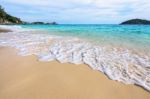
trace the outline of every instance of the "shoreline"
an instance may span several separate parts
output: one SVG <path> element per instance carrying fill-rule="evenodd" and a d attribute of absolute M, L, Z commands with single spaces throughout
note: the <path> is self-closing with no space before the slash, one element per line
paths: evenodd
<path fill-rule="evenodd" d="M 16 99 L 16 97 L 19 99 L 34 99 L 32 98 L 41 99 L 47 99 L 51 98 L 56 99 L 60 98 L 63 99 L 69 98 L 74 99 L 97 99 L 101 98 L 106 99 L 140 99 L 149 99 L 150 97 L 150 93 L 142 88 L 138 86 L 134 85 L 128 85 L 115 81 L 109 79 L 103 74 L 98 71 L 93 70 L 87 65 L 78 65 L 66 63 L 60 63 L 55 61 L 49 62 L 42 62 L 38 61 L 36 57 L 34 55 L 26 56 L 21 56 L 17 55 L 18 51 L 14 48 L 6 47 L 0 47 L 0 55 L 1 53 L 0 60 L 0 71 L 1 69 L 0 76 L 1 80 L 0 81 L 0 98 L 5 99 Z"/>
<path fill-rule="evenodd" d="M 8 29 L 4 29 L 0 28 L 0 33 L 11 32 L 12 32 L 12 31 Z"/>
<path fill-rule="evenodd" d="M 67 63 L 81 64 L 83 63 L 89 65 L 89 67 L 100 72 L 102 72 L 106 74 L 110 79 L 121 82 L 127 84 L 136 84 L 148 90 L 149 90 L 149 78 L 145 77 L 147 76 L 149 71 L 146 67 L 147 65 L 148 67 L 149 62 L 147 59 L 148 56 L 144 54 L 144 56 L 136 53 L 132 53 L 132 51 L 125 49 L 123 50 L 115 48 L 110 49 L 110 48 L 93 45 L 89 43 L 80 41 L 79 39 L 73 38 L 70 41 L 70 38 L 61 38 L 56 36 L 46 35 L 41 33 L 36 35 L 31 33 L 30 34 L 26 33 L 26 30 L 24 30 L 20 27 L 15 27 L 16 33 L 3 33 L 1 36 L 1 44 L 5 46 L 11 46 L 15 48 L 19 49 L 19 54 L 23 56 L 32 55 L 36 55 L 39 60 L 42 61 L 58 60 L 59 62 L 64 63 L 69 62 Z M 13 27 L 4 27 L 7 29 L 13 30 Z M 20 36 L 20 32 L 21 30 L 22 34 Z"/>

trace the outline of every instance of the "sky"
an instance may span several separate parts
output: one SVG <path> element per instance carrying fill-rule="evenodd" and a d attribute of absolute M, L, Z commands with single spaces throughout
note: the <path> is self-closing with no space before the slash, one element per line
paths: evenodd
<path fill-rule="evenodd" d="M 32 22 L 35 21 L 39 21 L 50 22 L 55 21 L 61 24 L 117 24 L 123 21 L 134 18 L 150 19 L 150 0 L 0 0 L 0 4 L 8 13 L 12 15 L 20 18 L 24 21 Z"/>

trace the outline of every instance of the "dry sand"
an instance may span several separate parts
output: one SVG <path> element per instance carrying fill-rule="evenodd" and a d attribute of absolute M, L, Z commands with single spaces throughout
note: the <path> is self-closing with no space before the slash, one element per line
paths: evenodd
<path fill-rule="evenodd" d="M 97 71 L 92 70 L 92 69 L 85 65 L 81 65 L 67 64 L 69 63 L 63 64 L 59 63 L 55 61 L 51 62 L 39 62 L 35 56 L 29 56 L 25 57 L 19 56 L 15 53 L 17 52 L 15 49 L 3 47 L 0 47 L 0 99 L 150 99 L 150 93 L 141 88 L 137 86 L 131 85 L 127 85 L 114 81 L 110 80 L 103 74 Z"/>

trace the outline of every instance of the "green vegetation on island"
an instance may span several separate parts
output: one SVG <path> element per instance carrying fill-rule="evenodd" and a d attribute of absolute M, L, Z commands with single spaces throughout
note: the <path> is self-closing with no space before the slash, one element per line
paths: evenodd
<path fill-rule="evenodd" d="M 57 23 L 55 22 L 48 23 L 42 22 L 34 22 L 30 23 L 26 23 L 29 24 L 35 24 L 39 25 L 39 24 L 52 25 L 57 25 Z"/>
<path fill-rule="evenodd" d="M 57 25 L 57 23 L 55 22 L 46 23 L 44 22 L 35 22 L 29 23 L 31 22 L 25 22 L 23 21 L 19 18 L 12 16 L 8 14 L 7 13 L 2 7 L 0 4 L 0 24 L 40 24 L 53 25 Z"/>
<path fill-rule="evenodd" d="M 4 9 L 0 6 L 0 24 L 22 24 L 23 22 L 18 18 L 10 15 L 6 13 Z"/>
<path fill-rule="evenodd" d="M 121 23 L 121 25 L 150 25 L 150 21 L 149 20 L 139 19 L 132 19 Z"/>
<path fill-rule="evenodd" d="M 57 23 L 55 22 L 46 23 L 44 22 L 35 22 L 29 23 L 31 22 L 25 22 L 23 21 L 19 18 L 9 15 L 11 14 L 7 14 L 7 12 L 3 9 L 1 5 L 0 6 L 0 24 L 40 24 L 53 25 L 57 25 Z M 126 21 L 121 23 L 120 25 L 150 25 L 150 21 L 149 20 L 139 19 L 130 19 L 132 20 L 128 20 Z"/>

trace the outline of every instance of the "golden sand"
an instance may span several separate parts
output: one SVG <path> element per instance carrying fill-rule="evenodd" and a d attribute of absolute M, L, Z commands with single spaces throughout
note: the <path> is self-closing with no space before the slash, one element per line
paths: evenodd
<path fill-rule="evenodd" d="M 17 52 L 15 49 L 3 47 L 0 47 L 0 99 L 150 99 L 150 93 L 142 88 L 134 85 L 127 85 L 114 81 L 110 80 L 103 74 L 97 71 L 95 71 L 90 68 L 86 65 L 81 65 L 67 64 L 69 63 L 62 64 L 58 62 L 55 61 L 51 62 L 39 62 L 35 56 L 29 56 L 25 57 L 19 56 L 18 57 Z"/>

